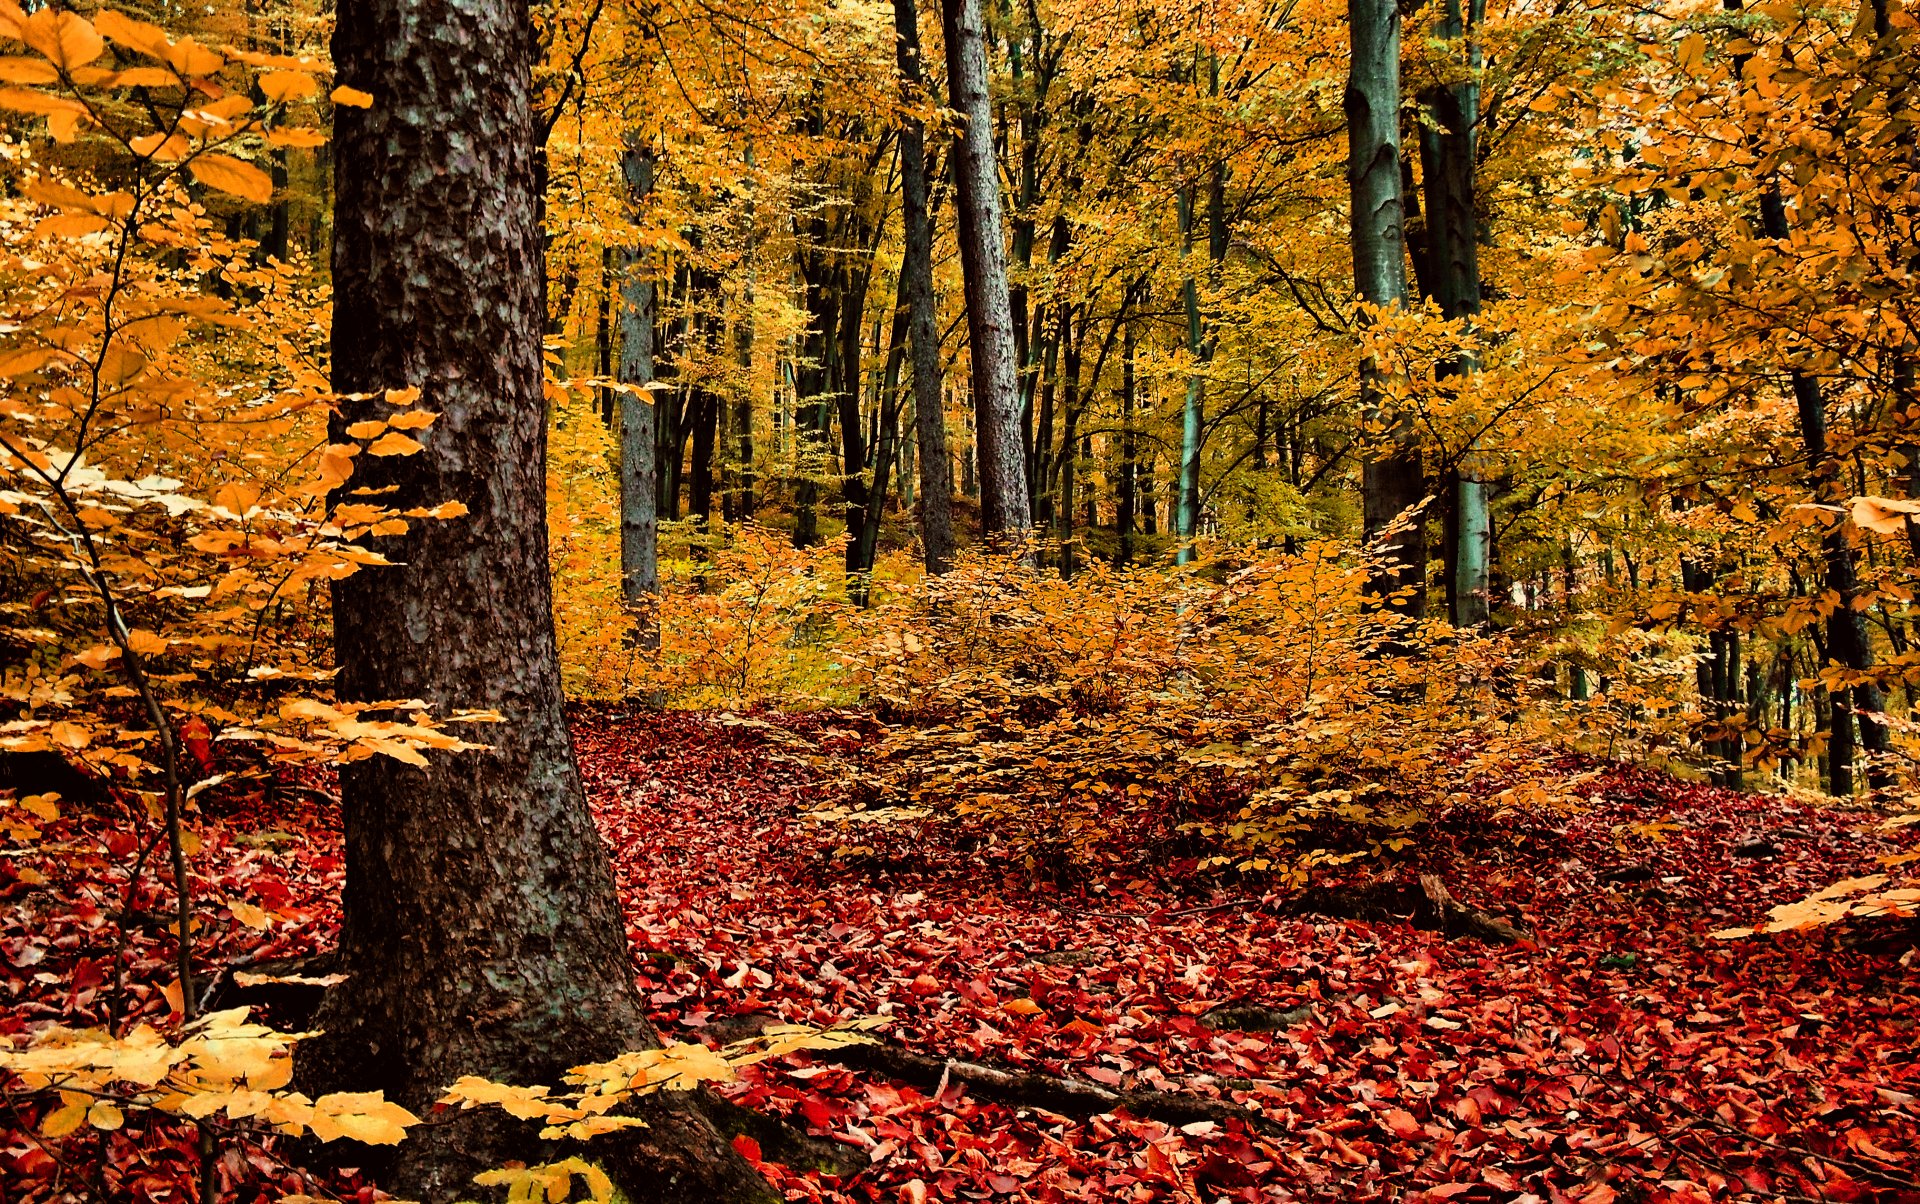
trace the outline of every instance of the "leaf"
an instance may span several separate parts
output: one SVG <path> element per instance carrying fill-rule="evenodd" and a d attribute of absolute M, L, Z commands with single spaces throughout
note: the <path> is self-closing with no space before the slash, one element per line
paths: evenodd
<path fill-rule="evenodd" d="M 167 639 L 153 632 L 137 628 L 127 632 L 127 647 L 139 656 L 157 656 L 166 654 L 170 645 Z"/>
<path fill-rule="evenodd" d="M 379 420 L 368 420 L 354 423 L 346 428 L 346 433 L 349 437 L 357 439 L 368 439 L 376 437 L 387 429 L 387 423 Z"/>
<path fill-rule="evenodd" d="M 89 1106 L 86 1102 L 68 1104 L 49 1113 L 42 1121 L 41 1132 L 45 1137 L 56 1138 L 72 1133 L 80 1128 L 87 1118 Z"/>
<path fill-rule="evenodd" d="M 130 18 L 114 10 L 101 10 L 94 18 L 97 31 L 118 45 L 157 59 L 166 60 L 171 43 L 163 29 L 156 25 Z"/>
<path fill-rule="evenodd" d="M 49 84 L 56 83 L 59 78 L 58 72 L 51 64 L 39 59 L 23 57 L 0 57 L 0 82 L 29 85 Z"/>
<path fill-rule="evenodd" d="M 44 8 L 28 16 L 22 39 L 28 46 L 42 54 L 55 66 L 69 72 L 94 61 L 104 52 L 104 41 L 92 23 L 74 13 Z"/>
<path fill-rule="evenodd" d="M 317 90 L 317 83 L 313 76 L 302 71 L 269 71 L 258 76 L 255 81 L 269 101 L 282 103 L 314 94 Z"/>
<path fill-rule="evenodd" d="M 102 1099 L 94 1102 L 87 1112 L 87 1121 L 93 1128 L 103 1131 L 116 1131 L 124 1125 L 125 1118 L 121 1109 L 110 1100 Z"/>
<path fill-rule="evenodd" d="M 296 148 L 311 148 L 323 145 L 327 142 L 327 135 L 319 130 L 306 127 L 280 127 L 268 131 L 267 138 L 270 144 L 277 147 Z"/>
<path fill-rule="evenodd" d="M 368 453 L 378 456 L 393 456 L 410 455 L 423 450 L 423 445 L 410 437 L 390 431 L 367 447 Z"/>
<path fill-rule="evenodd" d="M 268 203 L 273 199 L 274 187 L 271 177 L 258 168 L 230 156 L 216 153 L 205 153 L 189 161 L 189 169 L 195 178 L 206 185 L 256 203 Z"/>
<path fill-rule="evenodd" d="M 325 1143 L 343 1137 L 366 1144 L 383 1145 L 396 1144 L 405 1138 L 407 1128 L 420 1123 L 419 1118 L 398 1105 L 385 1100 L 380 1092 L 336 1093 L 325 1095 L 314 1101 L 311 1127 L 316 1138 Z"/>
<path fill-rule="evenodd" d="M 269 930 L 272 926 L 272 917 L 264 909 L 241 900 L 228 898 L 227 907 L 235 919 L 248 928 L 261 931 Z"/>
<path fill-rule="evenodd" d="M 374 98 L 370 93 L 341 84 L 331 91 L 330 98 L 335 104 L 352 107 L 367 108 L 371 106 Z"/>

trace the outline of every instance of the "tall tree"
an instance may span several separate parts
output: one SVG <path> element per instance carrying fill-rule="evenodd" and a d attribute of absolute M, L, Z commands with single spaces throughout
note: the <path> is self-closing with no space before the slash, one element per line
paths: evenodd
<path fill-rule="evenodd" d="M 1351 246 L 1356 290 L 1363 301 L 1379 308 L 1399 308 L 1407 301 L 1404 217 L 1399 142 L 1400 64 L 1400 13 L 1396 0 L 1348 0 L 1352 66 L 1343 100 L 1349 135 L 1348 166 L 1351 212 Z M 1424 609 L 1424 533 L 1419 508 L 1425 496 L 1418 439 L 1405 416 L 1387 413 L 1381 368 L 1369 358 L 1361 367 L 1361 407 L 1366 418 L 1389 428 L 1389 447 L 1363 467 L 1363 522 L 1366 539 L 1382 557 L 1374 587 L 1395 609 L 1416 615 Z"/>
<path fill-rule="evenodd" d="M 951 565 L 954 553 L 951 464 L 946 435 L 938 327 L 932 275 L 933 236 L 923 121 L 910 111 L 900 126 L 899 159 L 904 242 L 900 274 L 901 301 L 908 309 L 911 380 L 918 445 L 919 499 L 924 563 L 928 572 L 942 573 Z M 909 108 L 920 106 L 927 99 L 915 0 L 894 0 L 897 64 Z"/>
<path fill-rule="evenodd" d="M 641 647 L 658 647 L 658 562 L 657 558 L 658 496 L 654 398 L 649 388 L 654 379 L 654 284 L 639 248 L 628 248 L 618 257 L 623 274 L 620 283 L 618 380 L 633 390 L 620 392 L 617 403 L 620 466 L 621 560 L 622 597 L 633 621 L 634 640 Z M 650 150 L 637 142 L 626 149 L 621 160 L 623 180 L 632 203 L 637 206 L 652 193 L 655 160 Z"/>
<path fill-rule="evenodd" d="M 1482 308 L 1478 256 L 1479 231 L 1476 185 L 1481 54 L 1478 41 L 1485 0 L 1447 0 L 1434 34 L 1458 60 L 1446 62 L 1451 79 L 1428 90 L 1421 100 L 1429 118 L 1421 124 L 1420 146 L 1425 187 L 1429 284 L 1444 318 L 1472 320 Z M 1456 470 L 1448 594 L 1455 627 L 1478 627 L 1488 622 L 1491 525 L 1483 457 L 1476 443 L 1465 447 Z M 1441 366 L 1442 373 L 1464 377 L 1478 370 L 1477 357 L 1467 350 Z"/>
<path fill-rule="evenodd" d="M 978 0 L 942 0 L 951 107 L 964 119 L 952 150 L 959 244 L 966 298 L 983 534 L 992 542 L 1022 544 L 1032 526 L 1020 428 L 1020 406 L 997 161 L 994 147 L 984 31 Z"/>
<path fill-rule="evenodd" d="M 411 697 L 442 719 L 471 708 L 499 712 L 484 750 L 430 752 L 419 766 L 382 756 L 347 764 L 340 773 L 347 867 L 339 957 L 347 977 L 322 1004 L 323 1038 L 302 1046 L 302 1073 L 315 1085 L 377 1089 L 421 1113 L 456 1078 L 471 1073 L 509 1082 L 556 1082 L 568 1067 L 655 1042 L 633 979 L 613 877 L 583 796 L 563 713 L 552 614 L 544 508 L 543 277 L 534 165 L 529 16 L 525 0 L 347 0 L 339 6 L 333 53 L 340 82 L 372 94 L 371 108 L 338 107 L 332 351 L 335 387 L 348 394 L 330 425 L 339 442 L 352 424 L 396 414 L 389 390 L 419 388 L 418 405 L 439 415 L 418 456 L 365 458 L 353 485 L 380 490 L 397 507 L 461 502 L 469 515 L 373 540 L 392 566 L 333 583 L 338 699 L 348 705 Z M 604 1152 L 633 1199 L 777 1199 L 692 1107 L 656 1108 L 640 1141 Z M 456 1113 L 399 1146 L 390 1185 L 401 1195 L 438 1203 L 468 1196 L 474 1171 L 538 1151 L 529 1126 L 488 1112 Z"/>

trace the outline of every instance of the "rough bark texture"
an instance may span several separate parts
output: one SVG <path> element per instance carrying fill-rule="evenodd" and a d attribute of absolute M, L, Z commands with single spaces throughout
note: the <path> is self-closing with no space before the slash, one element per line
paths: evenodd
<path fill-rule="evenodd" d="M 1396 0 L 1349 0 L 1352 69 L 1343 100 L 1348 124 L 1352 251 L 1356 289 L 1363 301 L 1382 308 L 1403 306 L 1407 299 L 1404 220 L 1399 152 L 1400 16 Z M 1393 608 L 1418 615 L 1424 608 L 1424 534 L 1418 508 L 1425 495 L 1420 453 L 1412 431 L 1402 417 L 1384 414 L 1379 368 L 1370 362 L 1362 366 L 1361 399 L 1363 410 L 1388 422 L 1393 444 L 1386 453 L 1367 462 L 1363 470 L 1363 518 L 1366 538 L 1383 556 L 1375 581 L 1376 593 L 1394 599 Z"/>
<path fill-rule="evenodd" d="M 652 393 L 620 393 L 616 404 L 620 453 L 621 565 L 623 600 L 634 617 L 634 639 L 641 647 L 658 647 L 657 606 L 658 582 L 657 541 L 657 468 Z M 621 253 L 618 380 L 642 390 L 654 380 L 654 281 L 647 275 L 640 252 L 632 247 Z M 646 147 L 632 146 L 623 154 L 622 172 L 631 197 L 637 203 L 653 190 L 654 159 Z"/>
<path fill-rule="evenodd" d="M 942 573 L 952 565 L 955 546 L 953 531 L 951 461 L 946 434 L 938 326 L 932 275 L 932 229 L 923 125 L 917 117 L 908 117 L 900 130 L 899 154 L 904 242 L 900 281 L 901 299 L 908 309 L 911 379 L 918 447 L 919 497 L 924 563 L 929 573 Z M 894 0 L 898 67 L 905 86 L 916 100 L 925 87 L 915 0 Z"/>
<path fill-rule="evenodd" d="M 980 482 L 982 530 L 988 539 L 1010 545 L 1024 542 L 1032 524 L 1023 459 L 1016 360 L 996 156 L 993 144 L 985 42 L 978 0 L 942 0 L 951 105 L 965 121 L 953 144 L 953 172 L 968 326 Z"/>
<path fill-rule="evenodd" d="M 556 1082 L 565 1068 L 654 1040 L 633 984 L 612 875 L 584 800 L 564 720 L 551 614 L 544 515 L 544 407 L 541 388 L 542 248 L 536 213 L 528 15 L 523 0 L 347 0 L 339 8 L 333 55 L 340 81 L 374 95 L 371 109 L 338 108 L 333 357 L 335 387 L 354 392 L 420 386 L 420 407 L 440 414 L 416 457 L 361 456 L 352 487 L 392 488 L 383 500 L 400 508 L 459 500 L 470 514 L 371 542 L 395 563 L 334 583 L 333 602 L 341 701 L 419 698 L 435 714 L 491 707 L 505 720 L 484 730 L 489 751 L 430 754 L 424 769 L 379 756 L 344 767 L 341 779 L 347 867 L 340 955 L 348 977 L 322 1006 L 324 1037 L 302 1047 L 301 1075 L 313 1087 L 379 1089 L 420 1113 L 454 1079 L 469 1072 L 514 1082 Z M 772 1192 L 695 1111 L 659 1111 L 641 1142 L 609 1154 L 633 1199 L 771 1200 Z M 398 1148 L 389 1178 L 398 1195 L 434 1202 L 471 1196 L 474 1172 L 539 1150 L 524 1126 L 486 1111 L 420 1129 Z M 343 402 L 332 429 L 397 412 L 378 398 Z"/>

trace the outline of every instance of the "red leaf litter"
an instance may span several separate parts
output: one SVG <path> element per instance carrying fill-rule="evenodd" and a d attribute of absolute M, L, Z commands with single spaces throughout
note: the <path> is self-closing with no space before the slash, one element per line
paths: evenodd
<path fill-rule="evenodd" d="M 1585 811 L 1538 819 L 1438 816 L 1400 873 L 1438 872 L 1456 897 L 1531 927 L 1532 943 L 1498 948 L 1397 923 L 1295 917 L 1253 883 L 1199 881 L 1150 866 L 1069 887 L 1036 887 L 1030 870 L 982 842 L 931 823 L 862 832 L 863 852 L 836 856 L 848 835 L 802 816 L 831 793 L 815 767 L 761 729 L 694 714 L 578 713 L 573 727 L 591 800 L 618 870 L 639 984 L 666 1039 L 717 1039 L 740 1014 L 817 1024 L 882 1014 L 889 1039 L 930 1054 L 994 1061 L 1120 1087 L 1211 1094 L 1259 1110 L 1284 1136 L 1207 1122 L 1178 1127 L 1119 1114 L 1080 1121 L 979 1100 L 955 1082 L 934 1097 L 869 1073 L 794 1058 L 754 1068 L 728 1095 L 860 1151 L 867 1165 L 845 1180 L 767 1162 L 751 1138 L 735 1142 L 794 1201 L 1481 1201 L 1682 1204 L 1721 1200 L 1920 1201 L 1920 930 L 1888 920 L 1723 943 L 1707 937 L 1914 846 L 1915 830 L 1881 830 L 1870 813 L 1700 786 L 1635 768 L 1605 767 Z M 125 909 L 126 871 L 148 826 L 64 819 L 46 831 L 41 854 L 0 858 L 0 1033 L 20 1038 L 42 1026 L 164 1021 L 171 954 L 165 886 L 147 881 Z M 341 872 L 336 810 L 305 793 L 229 798 L 203 826 L 195 889 L 207 903 L 197 949 L 208 968 L 324 947 L 332 938 Z M 36 1105 L 17 1100 L 0 1118 L 0 1201 L 192 1201 L 199 1162 L 189 1132 L 134 1116 L 121 1131 L 40 1142 Z M 375 1198 L 351 1173 L 314 1182 L 253 1141 L 225 1148 L 215 1173 L 225 1200 L 269 1204 L 292 1192 Z M 857 746 L 869 724 L 857 714 L 764 717 L 832 751 Z M 1294 1013 L 1271 1033 L 1211 1027 L 1226 1006 Z M 266 908 L 277 920 L 266 934 L 239 925 L 219 902 L 231 896 Z"/>

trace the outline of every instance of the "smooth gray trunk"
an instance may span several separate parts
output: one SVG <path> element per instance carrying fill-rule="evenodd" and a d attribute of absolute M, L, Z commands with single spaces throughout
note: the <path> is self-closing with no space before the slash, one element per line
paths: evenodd
<path fill-rule="evenodd" d="M 1400 16 L 1396 0 L 1350 0 L 1351 71 L 1343 102 L 1348 122 L 1352 252 L 1356 290 L 1363 301 L 1382 308 L 1399 308 L 1406 303 L 1405 237 L 1399 152 Z M 1386 425 L 1392 439 L 1387 451 L 1363 465 L 1363 522 L 1366 541 L 1380 554 L 1373 590 L 1396 611 L 1417 616 L 1424 610 L 1425 547 L 1421 506 L 1425 495 L 1420 453 L 1414 432 L 1404 416 L 1387 413 L 1381 368 L 1369 359 L 1361 367 L 1360 398 L 1364 414 Z"/>

